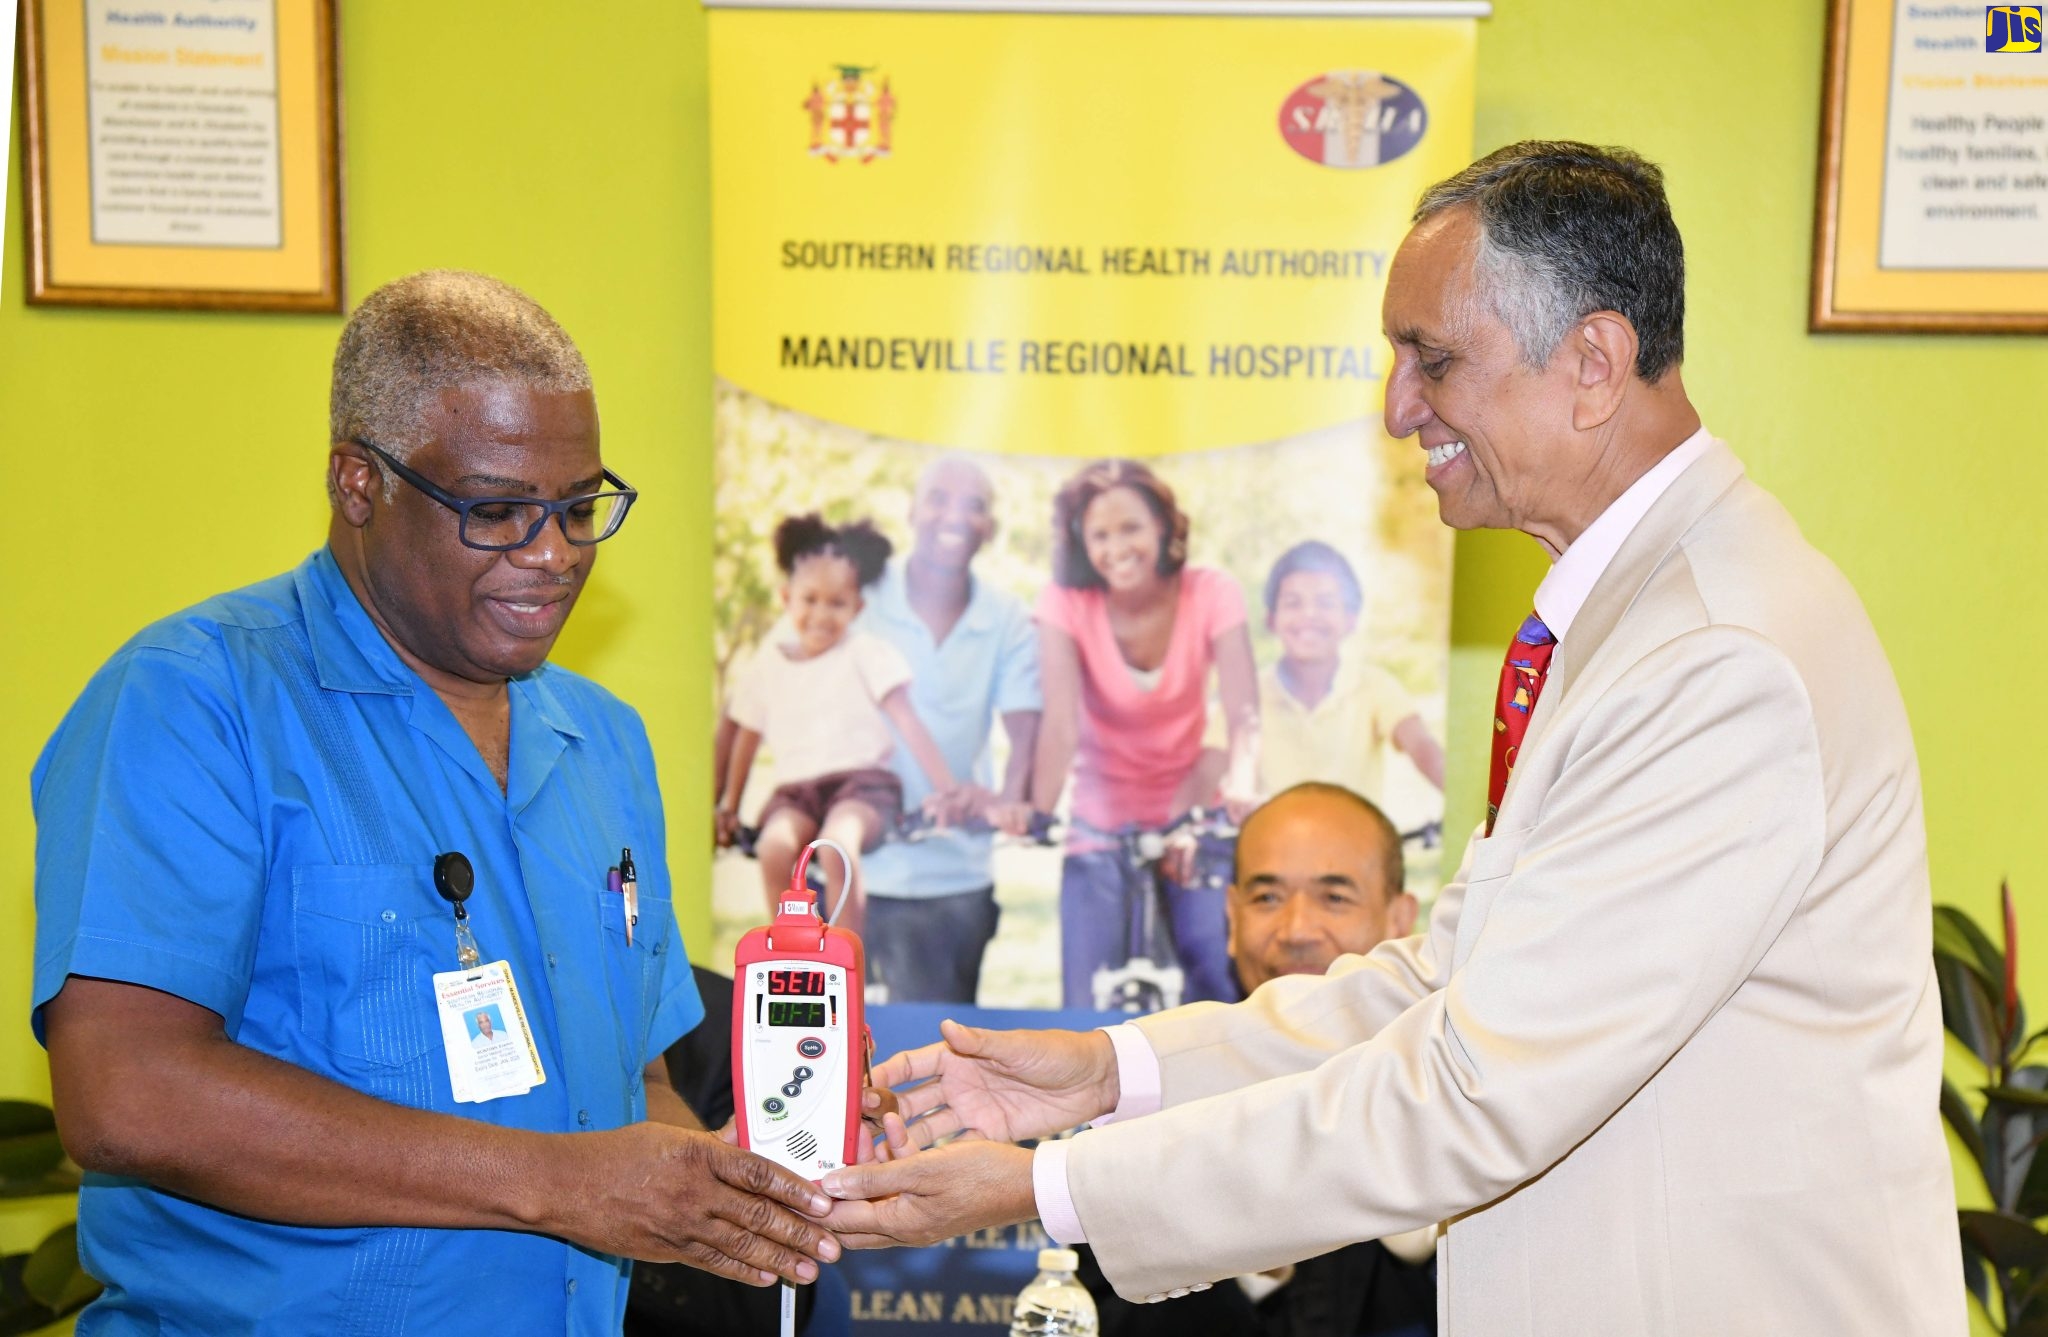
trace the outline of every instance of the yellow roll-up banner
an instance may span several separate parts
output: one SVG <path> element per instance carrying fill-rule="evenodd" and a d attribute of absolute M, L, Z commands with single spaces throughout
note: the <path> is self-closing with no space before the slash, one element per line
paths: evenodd
<path fill-rule="evenodd" d="M 1449 551 L 1414 443 L 1389 441 L 1378 416 L 1388 353 L 1378 323 L 1387 269 L 1420 191 L 1470 158 L 1474 34 L 1471 20 L 747 10 L 715 12 L 711 31 L 719 622 L 722 830 L 757 858 L 720 860 L 720 917 L 733 933 L 762 918 L 797 837 L 851 834 L 868 848 L 862 902 L 872 953 L 887 962 L 895 910 L 993 886 L 1005 918 L 963 1000 L 1006 1006 L 1142 1006 L 1230 992 L 1221 908 L 1233 819 L 1286 784 L 1320 778 L 1362 791 L 1409 834 L 1409 868 L 1426 894 L 1435 875 Z M 1163 987 L 1097 988 L 1135 958 L 1179 974 Z M 939 988 L 910 962 L 878 988 L 898 1001 Z M 1198 838 L 1222 863 L 1203 872 L 1171 848 Z M 890 552 L 860 557 L 870 526 Z"/>
<path fill-rule="evenodd" d="M 1408 893 L 1426 902 L 1436 887 L 1451 550 L 1414 441 L 1389 440 L 1380 421 L 1389 352 L 1378 323 L 1388 268 L 1421 191 L 1470 161 L 1475 33 L 1472 19 L 747 9 L 716 9 L 710 40 L 717 500 L 714 579 L 720 708 L 714 960 L 768 915 L 803 843 L 822 834 L 861 852 L 854 885 L 824 856 L 828 898 L 866 941 L 871 1004 L 942 1003 L 956 1017 L 987 1009 L 1062 1009 L 1066 1020 L 1235 996 L 1280 969 L 1321 969 L 1306 946 L 1228 919 L 1238 822 L 1261 802 L 1303 780 L 1343 785 L 1382 809 L 1399 838 Z M 853 1313 L 865 1332 L 995 1331 L 1040 1239 L 1028 1229 L 938 1261 L 897 1254 L 855 1266 Z M 1348 935 L 1384 933 L 1403 918 L 1382 862 L 1366 873 Z M 869 1013 L 887 1051 L 889 1016 L 925 1014 L 884 1005 Z M 753 1132 L 772 1140 L 795 1115 L 782 1109 Z"/>

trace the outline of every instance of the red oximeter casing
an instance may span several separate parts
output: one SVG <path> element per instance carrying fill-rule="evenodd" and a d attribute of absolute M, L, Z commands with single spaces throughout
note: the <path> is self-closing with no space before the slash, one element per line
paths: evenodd
<path fill-rule="evenodd" d="M 814 1182 L 832 1169 L 855 1163 L 862 1130 L 860 1104 L 873 1048 L 864 1013 L 864 948 L 857 934 L 825 923 L 804 877 L 813 851 L 806 849 L 797 861 L 772 923 L 748 931 L 735 951 L 732 1065 L 738 1143 Z"/>

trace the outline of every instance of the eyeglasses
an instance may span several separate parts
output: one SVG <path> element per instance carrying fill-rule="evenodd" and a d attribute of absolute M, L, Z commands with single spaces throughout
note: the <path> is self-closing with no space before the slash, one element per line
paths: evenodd
<path fill-rule="evenodd" d="M 411 486 L 458 515 L 460 542 L 471 548 L 490 552 L 521 549 L 534 541 L 549 518 L 554 517 L 567 540 L 576 546 L 591 546 L 616 534 L 639 492 L 607 468 L 601 474 L 615 490 L 577 496 L 554 501 L 541 501 L 528 497 L 460 497 L 450 494 L 369 441 L 358 437 L 351 440 L 368 450 Z"/>

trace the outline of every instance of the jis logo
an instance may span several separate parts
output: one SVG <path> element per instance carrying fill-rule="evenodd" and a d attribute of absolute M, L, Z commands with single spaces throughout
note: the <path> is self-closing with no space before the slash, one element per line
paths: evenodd
<path fill-rule="evenodd" d="M 2042 5 L 1991 5 L 1986 10 L 1985 50 L 1989 53 L 2015 53 L 2040 52 L 2042 48 Z"/>

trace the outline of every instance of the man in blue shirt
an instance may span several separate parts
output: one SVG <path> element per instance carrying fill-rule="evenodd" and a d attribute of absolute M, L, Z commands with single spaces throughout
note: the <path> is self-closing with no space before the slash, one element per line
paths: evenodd
<path fill-rule="evenodd" d="M 945 815 L 953 819 L 979 816 L 1018 832 L 1029 820 L 1028 783 L 1041 709 L 1036 633 L 1029 612 L 1019 601 L 974 577 L 970 564 L 995 531 L 992 488 L 984 470 L 963 456 L 944 456 L 927 467 L 919 479 L 910 517 L 914 540 L 907 560 L 892 563 L 868 596 L 861 624 L 903 652 L 913 668 L 910 701 L 956 775 L 970 780 Z M 884 844 L 866 859 L 864 870 L 868 900 L 867 957 L 892 1002 L 975 1002 L 985 948 L 995 933 L 999 912 L 993 887 L 991 834 L 950 825 L 925 831 L 917 841 Z M 904 811 L 918 811 L 931 789 L 922 769 L 899 742 L 891 767 L 904 781 Z M 1005 729 L 1010 754 L 1000 792 L 991 792 L 990 741 L 997 716 Z"/>
<path fill-rule="evenodd" d="M 618 1333 L 630 1258 L 684 1261 L 751 1284 L 810 1279 L 839 1244 L 804 1215 L 826 1205 L 804 1181 L 703 1131 L 673 1092 L 661 1054 L 702 1015 L 671 908 L 662 811 L 649 744 L 637 715 L 606 691 L 545 661 L 593 565 L 635 495 L 602 464 L 589 372 L 568 336 L 524 294 L 479 275 L 439 271 L 403 278 L 368 297 L 344 330 L 333 369 L 328 544 L 295 570 L 147 627 L 92 679 L 35 766 L 38 925 L 32 1023 L 49 1050 L 60 1134 L 88 1175 L 80 1200 L 81 1261 L 108 1289 L 79 1320 L 80 1333 L 401 1333 L 477 1321 L 517 1332 Z M 475 873 L 465 912 L 485 963 L 505 962 L 518 994 L 500 1013 L 540 1068 L 531 1090 L 457 1104 L 456 1079 L 479 1064 L 459 1017 L 444 1032 L 434 975 L 457 970 L 455 916 L 435 885 L 456 853 Z M 629 846 L 639 869 L 637 922 L 606 876 Z"/>

